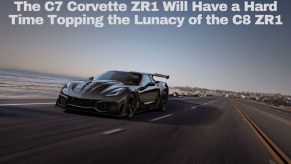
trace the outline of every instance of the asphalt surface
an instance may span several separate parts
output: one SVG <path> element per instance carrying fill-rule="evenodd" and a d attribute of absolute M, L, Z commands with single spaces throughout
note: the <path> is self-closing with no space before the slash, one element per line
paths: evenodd
<path fill-rule="evenodd" d="M 92 163 L 97 164 L 108 163 L 165 163 L 169 164 L 174 163 L 253 163 L 275 163 L 276 161 L 252 129 L 245 118 L 235 109 L 234 105 L 249 116 L 272 141 L 290 158 L 291 154 L 291 113 L 249 101 L 217 97 L 219 98 L 170 98 L 166 112 L 151 111 L 137 114 L 130 120 L 77 113 L 66 113 L 52 104 L 55 100 L 0 100 L 0 163 Z"/>

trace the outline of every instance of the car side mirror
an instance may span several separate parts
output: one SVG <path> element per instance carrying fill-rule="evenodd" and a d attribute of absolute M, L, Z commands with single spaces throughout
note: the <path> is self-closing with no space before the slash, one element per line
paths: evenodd
<path fill-rule="evenodd" d="M 92 80 L 91 81 L 95 78 L 92 76 L 88 78 L 90 79 L 88 80 Z"/>

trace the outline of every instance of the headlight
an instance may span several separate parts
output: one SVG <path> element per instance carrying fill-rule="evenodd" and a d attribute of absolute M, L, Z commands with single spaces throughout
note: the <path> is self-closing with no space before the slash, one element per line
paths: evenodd
<path fill-rule="evenodd" d="M 68 89 L 70 85 L 70 83 L 66 84 L 65 84 L 63 88 L 63 90 L 68 91 Z"/>
<path fill-rule="evenodd" d="M 126 88 L 119 88 L 115 89 L 106 94 L 106 96 L 116 96 L 121 94 L 125 89 Z"/>

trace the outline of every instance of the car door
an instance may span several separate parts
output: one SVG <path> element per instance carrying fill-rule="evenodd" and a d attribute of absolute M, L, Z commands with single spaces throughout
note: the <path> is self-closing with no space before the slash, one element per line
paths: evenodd
<path fill-rule="evenodd" d="M 140 95 L 141 102 L 145 105 L 149 105 L 156 102 L 158 99 L 160 92 L 160 90 L 156 83 L 154 83 L 152 79 L 147 75 L 143 75 L 143 77 L 141 83 L 141 90 L 139 91 Z M 151 84 L 153 85 L 148 85 Z"/>

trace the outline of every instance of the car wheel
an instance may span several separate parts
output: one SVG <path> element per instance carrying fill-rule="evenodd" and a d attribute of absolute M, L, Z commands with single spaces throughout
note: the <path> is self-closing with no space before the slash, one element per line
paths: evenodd
<path fill-rule="evenodd" d="M 159 110 L 161 111 L 165 111 L 167 106 L 168 100 L 168 96 L 166 92 L 163 92 L 160 98 Z"/>
<path fill-rule="evenodd" d="M 133 117 L 134 113 L 135 113 L 136 105 L 136 98 L 134 94 L 130 94 L 127 99 L 126 110 L 126 117 L 129 118 Z"/>

